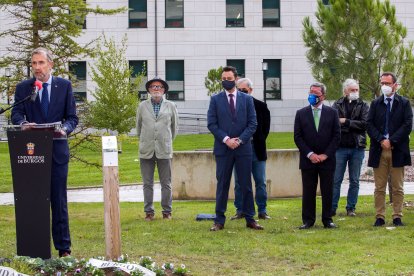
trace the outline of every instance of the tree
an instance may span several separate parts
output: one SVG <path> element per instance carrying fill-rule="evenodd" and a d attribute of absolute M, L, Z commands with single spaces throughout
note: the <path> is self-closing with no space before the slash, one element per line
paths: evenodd
<path fill-rule="evenodd" d="M 367 100 L 379 95 L 380 90 L 379 83 L 379 78 L 382 72 L 391 71 L 396 73 L 402 86 L 399 93 L 409 97 L 413 97 L 413 91 L 409 89 L 414 85 L 414 66 L 413 43 L 405 41 L 407 30 L 397 19 L 395 13 L 395 7 L 391 5 L 389 0 L 384 1 L 376 0 L 330 0 L 330 5 L 324 5 L 321 0 L 318 0 L 318 8 L 316 13 L 317 27 L 314 27 L 309 16 L 304 19 L 302 36 L 306 47 L 308 47 L 307 58 L 311 66 L 314 78 L 326 84 L 328 89 L 328 95 L 329 99 L 335 99 L 342 95 L 341 82 L 350 77 L 359 80 L 361 96 Z"/>
<path fill-rule="evenodd" d="M 90 91 L 96 100 L 91 102 L 88 121 L 92 126 L 101 129 L 105 129 L 108 131 L 116 131 L 120 134 L 125 134 L 135 127 L 135 122 L 136 110 L 138 103 L 138 97 L 137 93 L 139 85 L 142 81 L 142 75 L 137 75 L 133 81 L 131 81 L 133 70 L 129 67 L 129 63 L 125 56 L 127 39 L 125 35 L 121 46 L 117 46 L 113 39 L 108 40 L 104 35 L 102 44 L 98 42 L 97 62 L 91 67 L 92 79 L 97 85 L 96 91 Z"/>
<path fill-rule="evenodd" d="M 70 75 L 67 66 L 69 60 L 75 58 L 81 58 L 94 55 L 93 41 L 81 45 L 74 40 L 81 35 L 86 16 L 90 13 L 108 15 L 118 13 L 125 10 L 125 8 L 113 9 L 103 9 L 98 6 L 93 8 L 88 5 L 85 0 L 34 0 L 30 1 L 18 0 L 3 0 L 0 5 L 0 9 L 4 14 L 6 18 L 11 20 L 10 24 L 7 24 L 7 30 L 0 33 L 0 39 L 9 39 L 10 43 L 6 50 L 7 52 L 4 56 L 0 58 L 0 68 L 10 67 L 13 68 L 13 73 L 11 78 L 0 77 L 0 91 L 4 91 L 9 87 L 8 95 L 14 91 L 15 85 L 30 74 L 29 70 L 30 66 L 31 51 L 38 47 L 45 47 L 51 50 L 55 56 L 54 65 L 54 75 Z"/>
<path fill-rule="evenodd" d="M 219 92 L 222 88 L 221 80 L 221 76 L 223 69 L 221 65 L 219 68 L 215 69 L 214 68 L 208 71 L 208 74 L 206 78 L 205 76 L 205 87 L 207 88 L 208 92 L 208 96 L 210 96 Z"/>

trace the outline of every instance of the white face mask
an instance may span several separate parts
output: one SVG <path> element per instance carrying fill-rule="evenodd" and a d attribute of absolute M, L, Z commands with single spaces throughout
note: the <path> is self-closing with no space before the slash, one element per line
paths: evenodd
<path fill-rule="evenodd" d="M 359 99 L 359 93 L 357 92 L 350 92 L 348 96 L 349 100 L 351 100 L 351 101 Z"/>
<path fill-rule="evenodd" d="M 391 87 L 386 85 L 382 85 L 381 88 L 381 92 L 386 96 L 387 96 L 391 95 L 392 91 L 392 88 Z"/>

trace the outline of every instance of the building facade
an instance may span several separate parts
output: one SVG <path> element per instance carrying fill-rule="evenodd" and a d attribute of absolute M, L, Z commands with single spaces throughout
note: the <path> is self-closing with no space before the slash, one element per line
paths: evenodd
<path fill-rule="evenodd" d="M 205 116 L 209 102 L 207 90 L 204 86 L 204 80 L 209 70 L 220 66 L 231 65 L 235 66 L 240 74 L 251 79 L 254 85 L 254 96 L 261 100 L 265 99 L 272 114 L 272 131 L 292 131 L 294 115 L 297 109 L 307 104 L 307 95 L 309 84 L 314 81 L 305 55 L 306 51 L 302 39 L 302 21 L 306 15 L 313 17 L 317 7 L 317 0 L 120 0 L 116 1 L 100 0 L 87 0 L 88 4 L 105 8 L 129 7 L 127 12 L 109 16 L 93 15 L 87 16 L 83 35 L 78 39 L 80 43 L 91 40 L 105 33 L 106 37 L 113 37 L 119 44 L 125 34 L 128 39 L 127 58 L 136 73 L 144 71 L 147 79 L 157 76 L 167 80 L 170 86 L 169 99 L 177 103 L 180 114 L 198 114 L 200 118 Z M 77 100 L 94 100 L 88 91 L 93 90 L 94 86 L 88 69 L 94 60 L 74 60 L 69 66 L 75 72 L 80 83 L 75 89 Z M 406 0 L 390 0 L 396 7 L 399 20 L 408 28 L 408 39 L 413 41 L 414 15 L 414 1 Z M 0 41 L 0 52 L 7 46 L 7 41 Z M 139 97 L 144 100 L 146 93 L 142 86 Z M 7 19 L 2 16 L 0 20 L 0 30 L 5 25 L 1 23 Z M 325 5 L 330 1 L 324 0 Z"/>

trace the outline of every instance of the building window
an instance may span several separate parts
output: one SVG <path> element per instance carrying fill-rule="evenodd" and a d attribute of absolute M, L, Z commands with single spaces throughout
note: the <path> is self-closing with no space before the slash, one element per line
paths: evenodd
<path fill-rule="evenodd" d="M 86 99 L 87 94 L 86 93 L 86 62 L 84 61 L 77 61 L 75 62 L 69 62 L 69 71 L 70 71 L 72 75 L 71 79 L 73 83 L 73 91 L 76 102 L 84 102 Z"/>
<path fill-rule="evenodd" d="M 83 0 L 84 4 L 84 9 L 85 13 L 83 15 L 77 16 L 75 17 L 75 21 L 77 25 L 82 26 L 82 29 L 86 29 L 87 28 L 86 24 L 86 11 L 87 7 L 86 4 L 86 0 Z M 69 13 L 70 15 L 70 11 L 69 9 Z"/>
<path fill-rule="evenodd" d="M 166 94 L 167 100 L 173 100 L 182 101 L 185 99 L 184 96 L 184 60 L 166 60 L 166 80 L 169 86 L 169 90 Z"/>
<path fill-rule="evenodd" d="M 244 27 L 244 0 L 226 0 L 226 26 L 229 27 Z"/>
<path fill-rule="evenodd" d="M 227 66 L 231 66 L 236 68 L 239 77 L 245 78 L 245 60 L 243 59 L 230 59 L 232 60 L 227 60 Z"/>
<path fill-rule="evenodd" d="M 147 0 L 129 0 L 129 28 L 147 28 Z"/>
<path fill-rule="evenodd" d="M 263 23 L 263 27 L 280 27 L 280 0 L 263 0 L 262 3 Z"/>
<path fill-rule="evenodd" d="M 168 28 L 183 28 L 184 26 L 184 4 L 183 0 L 166 0 L 165 3 L 165 27 Z"/>
<path fill-rule="evenodd" d="M 266 86 L 265 87 L 265 96 L 266 100 L 280 100 L 281 98 L 281 60 L 275 59 L 265 59 L 264 62 L 267 62 L 268 66 L 268 70 L 264 71 L 264 78 Z"/>
<path fill-rule="evenodd" d="M 138 96 L 140 100 L 146 100 L 148 96 L 145 85 L 148 80 L 147 71 L 147 61 L 145 60 L 132 60 L 130 61 L 129 62 L 129 66 L 130 66 L 132 70 L 132 74 L 131 79 L 134 80 L 134 78 L 138 75 L 142 74 L 143 76 L 142 81 L 138 89 Z"/>
<path fill-rule="evenodd" d="M 330 1 L 328 0 L 322 0 L 322 3 L 325 5 L 330 5 Z"/>

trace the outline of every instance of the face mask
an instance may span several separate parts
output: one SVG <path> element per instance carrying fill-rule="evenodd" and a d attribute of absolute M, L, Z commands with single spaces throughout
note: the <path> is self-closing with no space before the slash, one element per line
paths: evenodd
<path fill-rule="evenodd" d="M 385 96 L 389 96 L 392 92 L 392 88 L 391 87 L 386 85 L 382 85 L 381 87 L 381 91 Z"/>
<path fill-rule="evenodd" d="M 308 103 L 309 101 L 310 105 L 314 106 L 320 102 L 320 101 L 319 97 L 313 94 L 309 94 L 308 99 Z"/>
<path fill-rule="evenodd" d="M 350 92 L 352 93 L 349 93 L 348 97 L 350 101 L 353 101 L 359 99 L 359 93 L 355 92 Z"/>
<path fill-rule="evenodd" d="M 233 89 L 234 88 L 236 84 L 235 81 L 223 80 L 222 83 L 223 88 L 228 91 Z"/>

